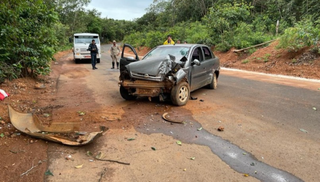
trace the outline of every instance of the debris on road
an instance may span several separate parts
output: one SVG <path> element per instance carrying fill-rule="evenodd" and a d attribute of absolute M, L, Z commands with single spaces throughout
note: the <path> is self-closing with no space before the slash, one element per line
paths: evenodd
<path fill-rule="evenodd" d="M 191 157 L 190 160 L 195 160 L 195 157 Z"/>
<path fill-rule="evenodd" d="M 199 131 L 200 131 L 204 128 L 201 127 L 196 130 Z"/>
<path fill-rule="evenodd" d="M 219 126 L 217 130 L 221 132 L 224 131 L 224 127 L 220 126 Z"/>
<path fill-rule="evenodd" d="M 80 135 L 78 131 L 75 131 L 77 127 L 77 123 L 53 123 L 49 126 L 44 126 L 40 120 L 37 116 L 31 113 L 21 113 L 15 110 L 8 104 L 9 115 L 12 125 L 18 130 L 28 135 L 38 138 L 73 146 L 81 146 L 89 143 L 93 141 L 97 137 L 102 135 L 103 131 L 87 133 L 84 135 Z"/>
<path fill-rule="evenodd" d="M 5 98 L 9 96 L 9 94 L 4 91 L 5 90 L 0 89 L 0 100 L 4 100 Z"/>
<path fill-rule="evenodd" d="M 308 131 L 304 129 L 301 129 L 299 130 L 305 133 L 308 133 Z"/>
<path fill-rule="evenodd" d="M 151 147 L 151 149 L 155 151 L 157 149 L 155 147 Z"/>
<path fill-rule="evenodd" d="M 127 141 L 131 141 L 135 140 L 135 138 L 128 138 Z"/>
<path fill-rule="evenodd" d="M 79 169 L 83 167 L 83 164 L 75 166 L 76 169 Z"/>
<path fill-rule="evenodd" d="M 166 112 L 166 113 L 163 114 L 162 117 L 164 120 L 172 123 L 183 124 L 184 122 L 180 120 L 179 122 L 178 118 L 179 120 L 179 116 L 174 116 L 174 115 L 172 112 L 170 116 L 170 114 Z"/>
<path fill-rule="evenodd" d="M 42 83 L 36 83 L 34 87 L 36 89 L 44 89 L 47 87 Z"/>
<path fill-rule="evenodd" d="M 179 141 L 176 141 L 177 144 L 181 146 L 182 144 L 182 142 L 178 140 Z"/>
<path fill-rule="evenodd" d="M 312 110 L 317 111 L 317 108 L 315 107 L 312 108 L 314 109 Z"/>
<path fill-rule="evenodd" d="M 54 176 L 52 172 L 48 169 L 45 173 L 45 176 L 50 176 L 48 175 Z"/>
<path fill-rule="evenodd" d="M 82 111 L 78 111 L 79 116 L 84 116 L 85 114 L 86 113 Z"/>
<path fill-rule="evenodd" d="M 193 100 L 197 100 L 199 98 L 190 96 L 190 99 Z"/>
<path fill-rule="evenodd" d="M 97 156 L 96 154 L 96 157 L 93 158 L 99 161 L 103 161 L 112 162 L 125 165 L 130 165 L 130 163 L 123 162 L 115 160 L 107 159 L 103 159 L 103 155 L 104 156 L 102 152 L 99 152 Z M 88 155 L 88 152 L 87 153 Z"/>
<path fill-rule="evenodd" d="M 249 174 L 244 174 L 244 177 L 249 177 Z"/>

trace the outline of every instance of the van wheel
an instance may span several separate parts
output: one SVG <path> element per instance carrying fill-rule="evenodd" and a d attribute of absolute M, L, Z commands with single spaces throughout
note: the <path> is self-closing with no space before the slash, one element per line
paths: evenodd
<path fill-rule="evenodd" d="M 100 63 L 100 58 L 98 58 L 97 61 L 97 63 Z"/>
<path fill-rule="evenodd" d="M 79 62 L 79 60 L 78 59 L 74 59 L 75 63 L 78 64 Z"/>
<path fill-rule="evenodd" d="M 184 82 L 181 82 L 172 89 L 171 94 L 171 100 L 174 105 L 181 106 L 185 105 L 188 101 L 190 96 L 190 88 L 188 83 L 183 81 Z"/>
<path fill-rule="evenodd" d="M 120 86 L 120 93 L 123 99 L 128 100 L 135 100 L 137 97 L 138 96 L 130 95 L 127 89 L 122 86 Z"/>

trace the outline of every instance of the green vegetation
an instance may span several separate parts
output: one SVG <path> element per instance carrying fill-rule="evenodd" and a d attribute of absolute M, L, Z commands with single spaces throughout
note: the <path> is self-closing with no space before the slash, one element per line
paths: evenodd
<path fill-rule="evenodd" d="M 250 62 L 248 61 L 250 60 L 246 59 L 241 62 L 242 64 L 246 64 Z"/>
<path fill-rule="evenodd" d="M 266 54 L 265 54 L 263 58 L 264 62 L 268 62 L 269 61 L 269 57 L 272 55 L 268 53 Z"/>
<path fill-rule="evenodd" d="M 84 8 L 91 0 L 61 0 L 57 1 L 47 0 L 1 0 L 0 10 L 0 83 L 7 79 L 12 79 L 24 76 L 31 76 L 44 75 L 50 73 L 50 63 L 55 52 L 72 48 L 69 39 L 74 33 L 87 32 L 99 33 L 103 42 L 108 42 L 114 39 L 128 43 L 136 47 L 145 46 L 152 48 L 163 43 L 167 35 L 171 34 L 174 40 L 186 41 L 190 43 L 200 43 L 212 46 L 217 50 L 226 51 L 233 47 L 240 49 L 279 38 L 279 47 L 293 52 L 310 45 L 315 52 L 320 53 L 319 39 L 320 35 L 320 15 L 318 11 L 320 4 L 317 0 L 254 0 L 204 0 L 200 1 L 194 0 L 154 0 L 144 15 L 132 21 L 116 20 L 105 17 L 101 17 L 101 13 L 95 10 L 85 10 Z M 265 62 L 269 61 L 270 54 L 261 58 Z M 280 21 L 280 27 L 276 26 L 276 21 Z M 250 53 L 254 52 L 253 48 Z"/>

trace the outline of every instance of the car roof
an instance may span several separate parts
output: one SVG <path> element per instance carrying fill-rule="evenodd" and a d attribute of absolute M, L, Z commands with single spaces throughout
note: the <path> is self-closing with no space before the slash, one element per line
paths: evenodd
<path fill-rule="evenodd" d="M 185 47 L 192 48 L 190 47 L 202 46 L 209 47 L 207 45 L 201 44 L 176 44 L 172 45 L 160 45 L 156 47 L 167 47 L 174 46 Z"/>
<path fill-rule="evenodd" d="M 74 36 L 99 36 L 99 34 L 93 33 L 75 33 Z"/>

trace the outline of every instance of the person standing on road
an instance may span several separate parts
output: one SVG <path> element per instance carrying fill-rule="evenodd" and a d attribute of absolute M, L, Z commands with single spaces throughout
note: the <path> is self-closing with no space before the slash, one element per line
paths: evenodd
<path fill-rule="evenodd" d="M 167 45 L 170 44 L 174 45 L 175 43 L 172 39 L 171 35 L 169 35 L 168 34 L 167 39 L 163 44 L 163 45 Z"/>
<path fill-rule="evenodd" d="M 112 60 L 112 68 L 110 69 L 114 69 L 115 63 L 116 61 L 117 69 L 119 69 L 119 64 L 117 58 L 118 55 L 119 57 L 120 53 L 120 49 L 118 45 L 117 45 L 115 40 L 113 40 L 113 43 L 110 49 L 111 56 Z"/>
<path fill-rule="evenodd" d="M 95 40 L 93 39 L 91 44 L 89 46 L 87 50 L 90 51 L 91 56 L 91 60 L 92 68 L 93 70 L 98 69 L 96 66 L 97 59 L 97 55 L 98 51 L 99 51 L 97 46 L 96 45 Z"/>

